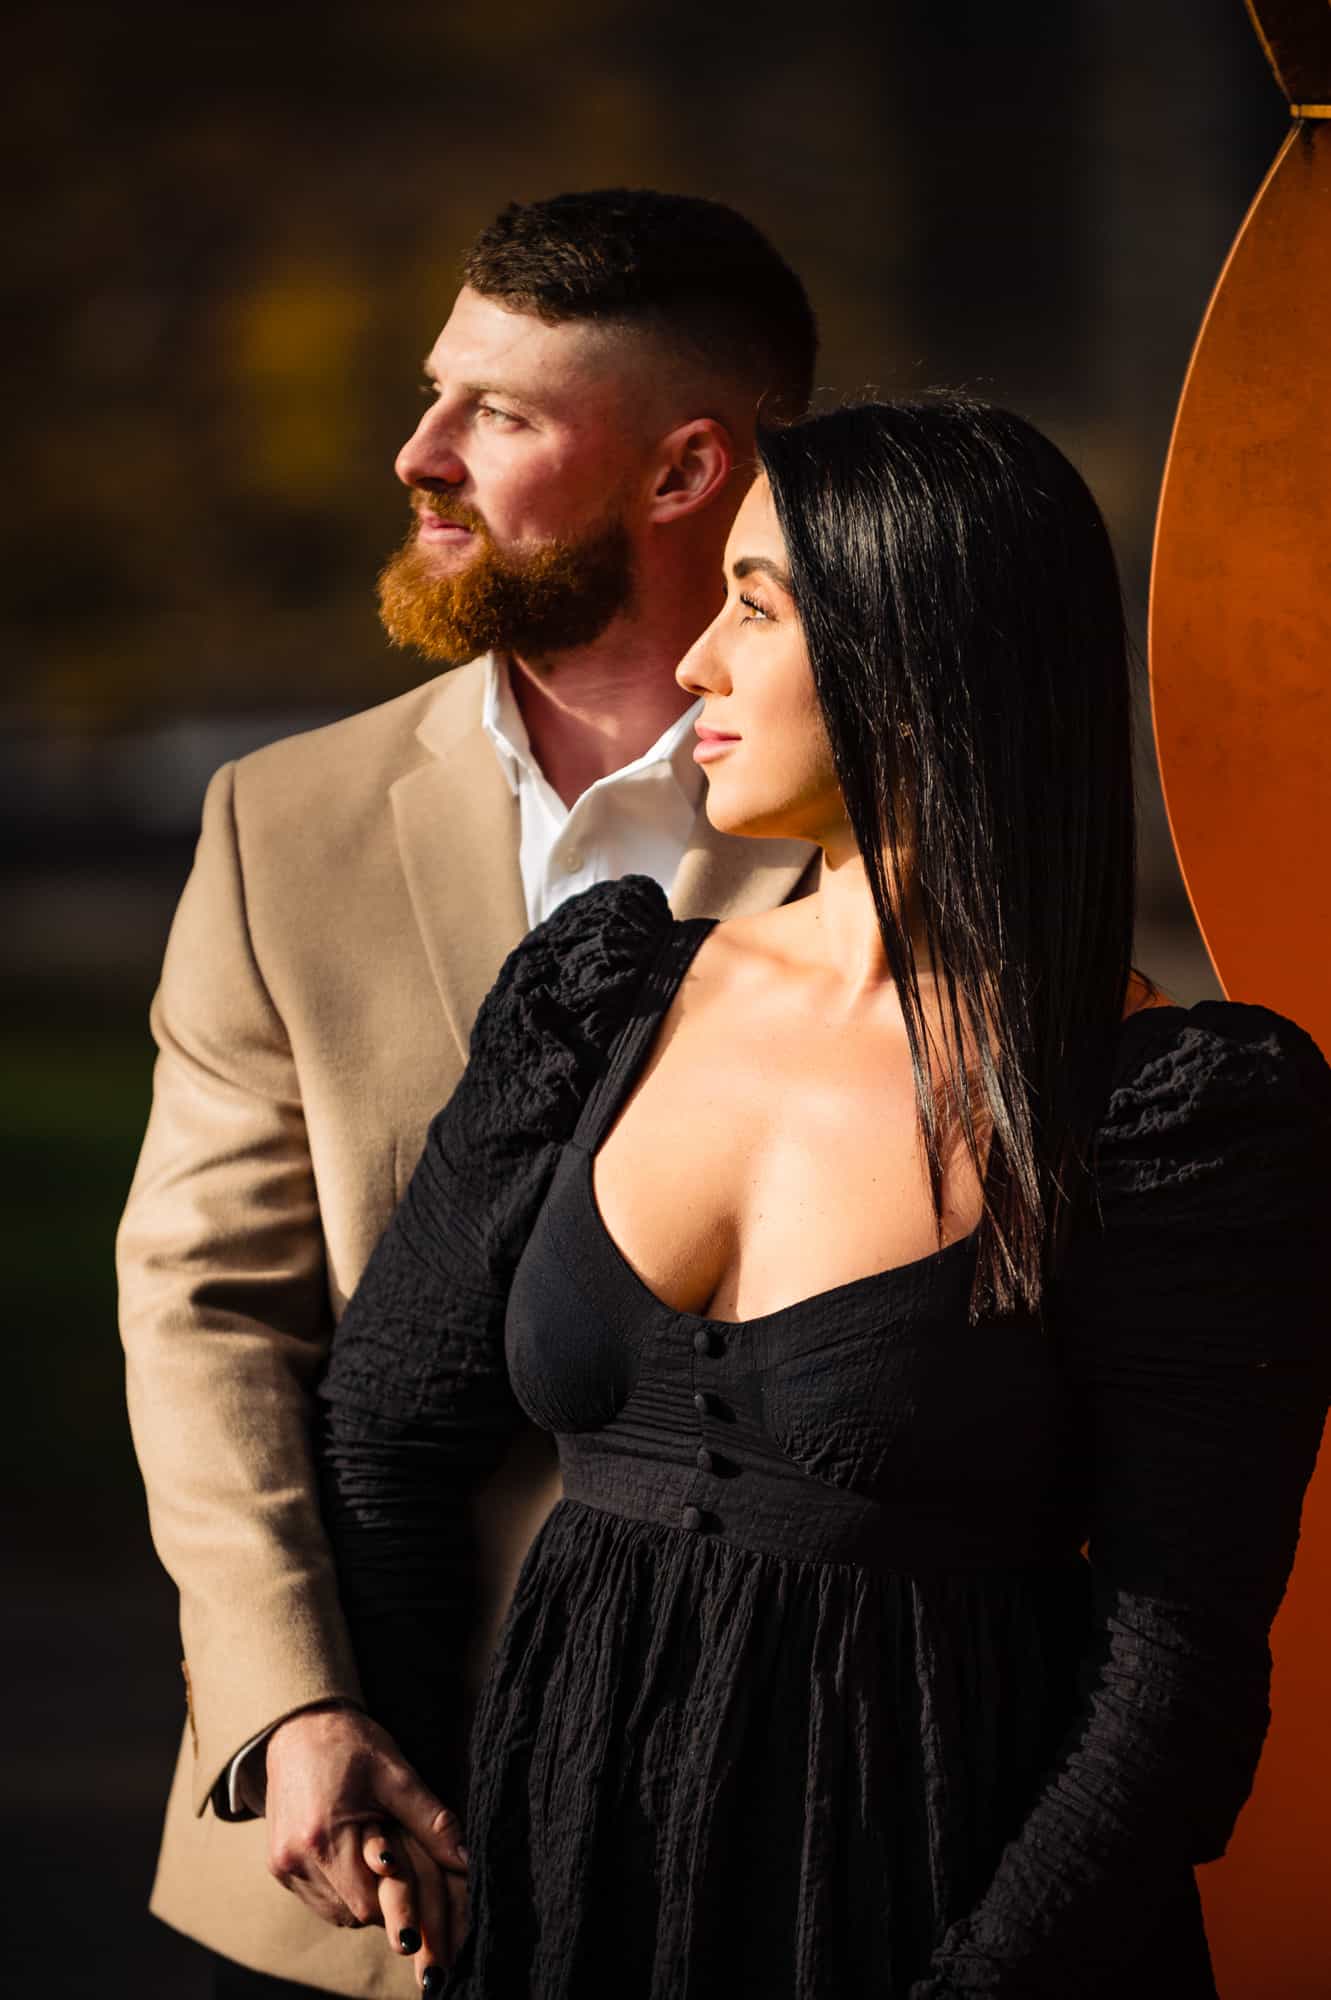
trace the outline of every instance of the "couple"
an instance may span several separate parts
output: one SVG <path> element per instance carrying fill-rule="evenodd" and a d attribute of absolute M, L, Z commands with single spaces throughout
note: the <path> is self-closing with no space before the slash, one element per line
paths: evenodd
<path fill-rule="evenodd" d="M 258 754 L 216 778 L 154 1009 L 160 1057 L 152 1119 L 120 1243 L 132 1409 L 159 1547 L 180 1584 L 191 1714 L 153 1906 L 209 1946 L 216 1994 L 409 1993 L 653 1996 L 1214 1995 L 1191 1868 L 1221 1851 L 1250 1784 L 1266 1721 L 1267 1633 L 1287 1577 L 1329 1390 L 1314 1250 L 1326 1203 L 1331 1076 L 1306 1034 L 1263 1007 L 1173 1007 L 1131 970 L 1133 839 L 1129 680 L 1114 564 L 1095 504 L 1060 453 L 1019 419 L 955 398 L 847 409 L 791 426 L 811 383 L 814 327 L 800 284 L 747 223 L 713 204 L 618 191 L 511 208 L 480 236 L 429 366 L 430 405 L 399 461 L 417 526 L 381 582 L 389 633 L 463 668 L 379 711 Z"/>

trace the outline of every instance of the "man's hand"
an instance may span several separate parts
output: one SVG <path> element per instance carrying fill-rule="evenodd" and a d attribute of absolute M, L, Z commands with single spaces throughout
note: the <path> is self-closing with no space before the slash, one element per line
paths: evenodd
<path fill-rule="evenodd" d="M 454 1814 L 427 1788 L 403 1758 L 392 1738 L 368 1717 L 347 1705 L 302 1710 L 274 1729 L 267 1746 L 267 1816 L 270 1873 L 322 1919 L 347 1928 L 382 1922 L 380 1894 L 384 1873 L 366 1864 L 366 1832 L 395 1826 L 404 1830 L 441 1870 L 453 1918 L 465 1921 L 466 1861 L 459 1846 L 461 1830 Z M 402 1940 L 390 1936 L 389 1944 L 403 1951 Z"/>

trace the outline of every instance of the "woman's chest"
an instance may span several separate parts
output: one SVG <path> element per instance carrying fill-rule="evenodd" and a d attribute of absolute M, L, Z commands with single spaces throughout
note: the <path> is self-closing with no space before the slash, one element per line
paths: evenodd
<path fill-rule="evenodd" d="M 588 1155 L 577 1145 L 566 1148 L 514 1279 L 506 1332 L 509 1372 L 518 1398 L 536 1422 L 561 1435 L 594 1432 L 632 1437 L 635 1452 L 671 1456 L 697 1449 L 700 1417 L 741 1460 L 766 1454 L 844 1492 L 950 1507 L 963 1492 L 968 1507 L 1050 1488 L 1068 1441 L 1061 1380 L 1041 1325 L 1024 1319 L 970 1325 L 968 1311 L 974 1245 L 964 1241 L 915 1263 L 801 1299 L 788 1309 L 734 1323 L 674 1310 L 657 1298 L 620 1255 L 595 1210 Z"/>
<path fill-rule="evenodd" d="M 678 1309 L 743 1320 L 935 1252 L 939 1243 L 911 1068 L 899 1051 L 889 1060 L 879 1038 L 829 1037 L 826 1046 L 810 1049 L 809 1040 L 761 1023 L 728 1049 L 678 1037 L 665 1062 L 647 1076 L 597 1151 L 593 1178 L 597 1203 L 608 1233 L 655 1294 Z M 968 1160 L 954 1148 L 943 1184 L 943 1245 L 970 1234 L 980 1215 L 979 1183 Z"/>

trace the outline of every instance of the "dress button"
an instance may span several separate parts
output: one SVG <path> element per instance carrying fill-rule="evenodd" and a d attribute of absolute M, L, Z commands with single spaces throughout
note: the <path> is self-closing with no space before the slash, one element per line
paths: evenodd
<path fill-rule="evenodd" d="M 580 851 L 576 849 L 568 849 L 565 854 L 563 864 L 566 872 L 571 875 L 578 873 L 583 864 L 583 857 Z"/>
<path fill-rule="evenodd" d="M 718 1338 L 707 1328 L 698 1328 L 693 1337 L 693 1346 L 695 1353 L 702 1357 L 715 1356 L 720 1350 L 721 1344 Z"/>
<path fill-rule="evenodd" d="M 699 1469 L 705 1473 L 711 1473 L 714 1469 L 715 1460 L 712 1452 L 707 1446 L 703 1446 L 698 1449 L 696 1456 L 696 1462 Z"/>
<path fill-rule="evenodd" d="M 696 1531 L 702 1528 L 704 1521 L 704 1516 L 701 1510 L 692 1504 L 682 1508 L 681 1521 L 684 1528 L 691 1531 Z"/>
<path fill-rule="evenodd" d="M 699 1391 L 694 1394 L 693 1399 L 694 1406 L 699 1415 L 705 1416 L 709 1413 L 710 1405 L 709 1398 L 705 1392 Z"/>

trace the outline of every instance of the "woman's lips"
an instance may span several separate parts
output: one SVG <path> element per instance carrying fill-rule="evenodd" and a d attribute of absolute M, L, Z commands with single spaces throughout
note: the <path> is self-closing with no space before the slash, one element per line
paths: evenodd
<path fill-rule="evenodd" d="M 693 755 L 695 761 L 701 764 L 712 761 L 724 754 L 740 740 L 738 735 L 727 734 L 698 724 L 694 729 L 698 739 Z"/>

